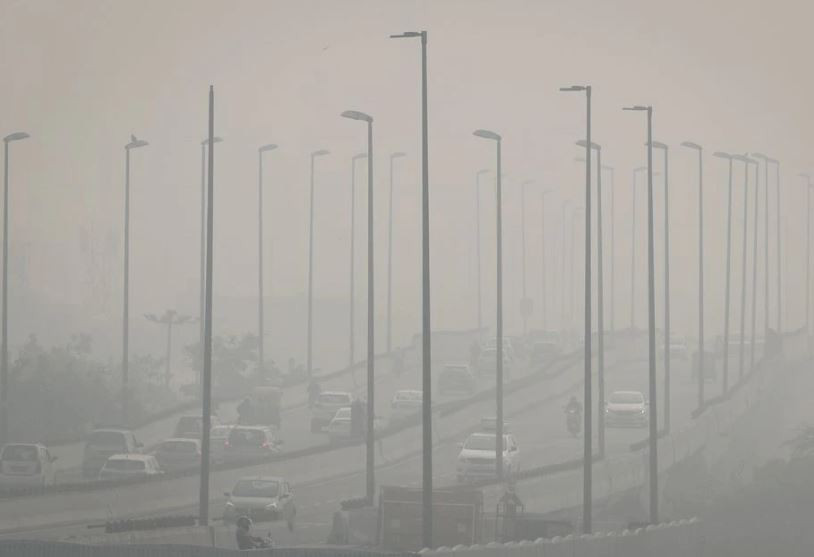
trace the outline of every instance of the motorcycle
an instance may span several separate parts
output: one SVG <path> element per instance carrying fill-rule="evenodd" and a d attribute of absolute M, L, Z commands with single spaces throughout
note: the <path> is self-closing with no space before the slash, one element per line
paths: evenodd
<path fill-rule="evenodd" d="M 582 426 L 582 417 L 581 413 L 578 409 L 574 408 L 570 408 L 566 410 L 566 421 L 568 432 L 573 436 L 571 437 L 576 437 L 581 432 Z"/>

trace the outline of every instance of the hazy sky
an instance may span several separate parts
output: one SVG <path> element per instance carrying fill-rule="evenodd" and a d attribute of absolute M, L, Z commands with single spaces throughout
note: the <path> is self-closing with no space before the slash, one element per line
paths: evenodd
<path fill-rule="evenodd" d="M 527 201 L 529 291 L 540 303 L 540 187 L 553 188 L 548 213 L 550 319 L 559 319 L 561 199 L 580 199 L 580 171 L 573 142 L 584 135 L 584 97 L 557 92 L 564 85 L 589 82 L 594 88 L 594 140 L 604 145 L 603 162 L 616 167 L 617 323 L 627 325 L 630 271 L 630 171 L 644 162 L 644 116 L 621 112 L 621 105 L 643 103 L 655 106 L 655 137 L 671 145 L 674 329 L 695 335 L 696 212 L 695 157 L 677 144 L 691 139 L 711 151 L 763 151 L 782 160 L 783 211 L 790 241 L 790 295 L 798 295 L 804 198 L 796 175 L 809 165 L 812 82 L 809 28 L 814 9 L 808 1 L 717 0 L 674 2 L 639 0 L 592 1 L 450 0 L 420 1 L 87 1 L 0 1 L 3 134 L 25 129 L 33 139 L 12 145 L 11 233 L 12 257 L 27 259 L 26 280 L 32 297 L 79 305 L 102 322 L 118 323 L 121 270 L 124 146 L 132 132 L 151 145 L 132 153 L 132 292 L 135 315 L 172 306 L 188 313 L 197 313 L 200 143 L 206 132 L 207 88 L 216 86 L 216 134 L 225 138 L 216 153 L 216 295 L 248 298 L 256 292 L 257 146 L 273 141 L 281 148 L 266 156 L 267 290 L 275 296 L 302 296 L 306 277 L 308 152 L 323 147 L 333 152 L 318 161 L 316 204 L 317 295 L 345 300 L 347 293 L 350 156 L 364 149 L 364 126 L 338 117 L 346 109 L 364 110 L 375 117 L 377 271 L 379 310 L 384 302 L 388 153 L 398 150 L 409 153 L 397 167 L 394 282 L 400 333 L 418 330 L 419 272 L 419 43 L 388 40 L 388 34 L 420 28 L 429 31 L 430 148 L 435 322 L 438 327 L 467 327 L 474 322 L 474 172 L 494 165 L 492 145 L 471 136 L 473 128 L 491 128 L 504 136 L 507 323 L 512 332 L 519 329 L 519 183 L 528 178 L 537 182 Z M 714 308 L 720 305 L 724 224 L 725 162 L 706 157 L 709 297 Z M 483 190 L 484 289 L 494 288 L 493 199 Z M 360 172 L 358 193 L 359 295 L 364 291 L 364 172 Z M 80 249 L 81 228 L 104 256 L 91 288 L 88 254 Z M 254 329 L 254 316 L 221 326 L 235 333 Z M 720 332 L 719 311 L 710 320 L 711 335 Z M 109 288 L 99 286 L 99 274 L 109 277 Z M 490 289 L 483 300 L 490 309 L 494 298 Z"/>

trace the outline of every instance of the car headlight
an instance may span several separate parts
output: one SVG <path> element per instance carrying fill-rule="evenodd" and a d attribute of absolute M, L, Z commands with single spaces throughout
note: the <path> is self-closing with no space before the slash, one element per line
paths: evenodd
<path fill-rule="evenodd" d="M 271 503 L 267 505 L 266 505 L 265 509 L 268 510 L 276 510 L 277 508 L 277 503 Z"/>
<path fill-rule="evenodd" d="M 227 501 L 225 504 L 226 507 L 229 508 L 234 508 L 234 503 L 231 501 Z"/>

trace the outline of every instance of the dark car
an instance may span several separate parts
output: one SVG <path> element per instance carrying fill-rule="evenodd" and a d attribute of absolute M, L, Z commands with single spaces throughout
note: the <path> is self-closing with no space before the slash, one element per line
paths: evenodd
<path fill-rule="evenodd" d="M 84 478 L 96 478 L 102 468 L 111 456 L 121 454 L 136 454 L 141 452 L 143 444 L 138 441 L 132 431 L 126 429 L 112 428 L 94 430 L 87 439 L 84 451 L 82 469 Z"/>

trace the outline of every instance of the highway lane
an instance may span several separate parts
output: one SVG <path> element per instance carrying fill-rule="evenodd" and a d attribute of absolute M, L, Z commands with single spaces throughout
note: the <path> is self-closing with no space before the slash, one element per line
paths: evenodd
<path fill-rule="evenodd" d="M 574 439 L 566 432 L 562 407 L 569 393 L 581 391 L 580 375 L 581 364 L 570 366 L 568 373 L 550 384 L 541 383 L 553 401 L 533 406 L 534 401 L 546 396 L 538 389 L 531 389 L 507 397 L 507 415 L 521 448 L 523 468 L 573 459 L 581 457 L 582 439 Z M 294 482 L 298 506 L 298 527 L 293 534 L 286 531 L 283 525 L 258 525 L 258 531 L 271 530 L 275 539 L 282 544 L 317 543 L 324 541 L 330 528 L 331 516 L 342 499 L 358 496 L 364 491 L 364 474 L 357 467 L 356 471 L 342 477 L 314 482 Z M 434 476 L 437 485 L 455 484 L 456 442 L 463 439 L 467 428 L 477 421 L 472 419 L 479 415 L 489 415 L 490 403 L 484 403 L 466 414 L 457 424 L 446 423 L 444 427 L 450 432 L 442 435 L 443 441 L 434 450 Z M 420 474 L 420 458 L 415 454 L 404 459 L 380 466 L 377 472 L 377 483 L 391 485 L 418 485 Z M 619 388 L 636 388 L 638 381 L 646 381 L 646 363 L 623 361 L 608 366 L 608 377 L 618 381 Z M 678 380 L 674 396 L 674 424 L 678 426 L 689 418 L 694 392 L 691 383 Z M 608 430 L 608 455 L 626 454 L 631 443 L 642 438 L 647 433 L 644 429 Z M 29 534 L 41 537 L 61 537 L 84 534 L 81 528 L 57 528 Z M 212 507 L 213 517 L 222 513 L 223 498 L 214 497 Z M 363 447 L 355 447 L 357 464 L 363 462 Z M 195 508 L 180 506 L 175 510 L 193 512 Z M 486 488 L 487 493 L 499 493 L 502 488 Z M 409 433 L 418 440 L 420 433 L 417 429 Z M 213 493 L 219 494 L 223 490 L 213 488 Z M 385 447 L 385 454 L 391 453 L 390 447 Z M 516 410 L 528 408 L 515 416 Z M 229 541 L 230 532 L 223 533 Z M 681 367 L 674 363 L 674 369 Z M 331 462 L 337 461 L 332 455 Z M 577 490 L 581 485 L 572 486 Z"/>
<path fill-rule="evenodd" d="M 153 513 L 157 510 L 180 508 L 196 499 L 198 478 L 191 476 L 85 492 L 54 493 L 0 501 L 0 530 L 33 529 L 55 524 L 98 521 L 118 516 L 128 516 Z M 218 471 L 213 474 L 213 493 L 220 493 L 230 488 L 240 476 L 259 474 L 284 474 L 295 486 L 336 474 L 355 472 L 364 461 L 364 446 L 338 448 L 326 454 L 258 465 L 243 469 Z M 383 440 L 382 446 L 385 459 L 392 459 L 417 450 L 420 445 L 420 428 L 413 427 Z M 438 420 L 440 433 L 447 428 L 462 430 L 468 427 L 482 415 L 493 415 L 493 402 L 487 401 L 476 404 L 476 408 Z M 410 381 L 418 381 L 417 372 L 403 374 L 397 381 L 399 387 L 416 386 Z M 308 428 L 307 419 L 299 420 L 303 432 Z M 517 393 L 528 398 L 533 390 Z M 512 397 L 507 397 L 507 409 L 511 408 Z M 298 420 L 287 420 L 297 424 Z"/>
<path fill-rule="evenodd" d="M 303 447 L 302 442 L 317 443 L 324 441 L 323 437 L 312 437 L 309 431 L 302 431 L 302 422 L 309 418 L 307 406 L 307 383 L 287 387 L 283 389 L 283 412 L 282 435 L 295 441 L 292 445 L 287 445 L 286 450 Z M 52 447 L 50 452 L 59 458 L 55 463 L 58 475 L 58 481 L 77 481 L 81 479 L 80 470 L 83 456 L 84 442 Z M 137 439 L 145 445 L 147 451 L 163 440 L 171 437 L 180 416 L 197 414 L 195 409 L 187 409 L 134 430 Z M 326 380 L 322 380 L 321 384 L 325 390 L 339 390 L 350 391 L 358 394 L 360 387 L 364 382 L 361 378 L 365 368 L 357 367 L 351 371 Z M 392 377 L 390 373 L 391 362 L 389 358 L 379 358 L 376 363 L 377 375 L 377 396 L 391 396 L 394 391 L 401 387 L 391 381 Z M 237 407 L 241 400 L 220 402 L 216 409 L 218 416 L 223 423 L 235 423 L 237 419 Z"/>
<path fill-rule="evenodd" d="M 341 499 L 362 494 L 363 478 L 364 446 L 340 448 L 325 455 L 238 470 L 218 472 L 214 475 L 212 493 L 217 495 L 228 489 L 237 478 L 249 474 L 270 473 L 284 475 L 294 484 L 302 522 L 325 524 Z M 577 458 L 581 455 L 581 440 L 571 438 L 566 434 L 562 406 L 568 393 L 580 391 L 581 364 L 571 366 L 569 372 L 550 382 L 507 396 L 506 409 L 522 451 L 523 468 Z M 160 510 L 189 510 L 197 492 L 197 478 L 192 477 L 140 486 L 129 486 L 105 491 L 101 498 L 92 494 L 71 494 L 72 510 L 81 509 L 85 520 L 104 520 L 112 516 L 143 516 Z M 482 416 L 493 415 L 491 400 L 474 405 L 470 410 L 439 420 L 439 435 L 443 441 L 435 450 L 435 474 L 437 484 L 454 483 L 456 445 Z M 384 464 L 380 467 L 377 480 L 381 484 L 393 483 L 407 485 L 419 481 L 421 464 L 416 452 L 420 444 L 420 428 L 412 428 L 383 441 Z M 39 536 L 73 530 L 48 527 L 61 522 L 75 522 L 78 513 L 63 513 L 47 504 L 48 510 L 42 511 L 43 504 L 28 505 L 23 501 L 15 514 L 37 518 L 32 522 L 18 521 L 17 527 L 29 529 L 46 528 Z M 609 388 L 635 388 L 646 383 L 646 362 L 630 362 L 624 353 L 619 362 L 608 366 Z M 680 365 L 674 363 L 674 425 L 688 418 L 694 402 L 694 386 L 689 380 L 681 381 Z M 608 454 L 628 450 L 630 443 L 643 438 L 647 430 L 608 430 Z M 511 414 L 544 397 L 544 393 L 550 394 L 558 403 L 543 403 L 516 416 Z M 218 516 L 222 510 L 223 498 L 213 498 L 213 516 Z M 0 523 L 9 530 L 8 516 L 0 504 Z M 138 495 L 133 495 L 133 487 L 139 487 Z M 98 511 L 85 513 L 87 507 Z M 341 473 L 341 478 L 330 478 Z"/>

